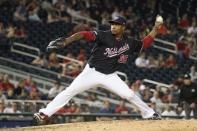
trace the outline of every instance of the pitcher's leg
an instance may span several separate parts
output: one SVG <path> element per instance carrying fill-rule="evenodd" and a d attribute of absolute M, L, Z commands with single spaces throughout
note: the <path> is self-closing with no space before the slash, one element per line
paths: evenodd
<path fill-rule="evenodd" d="M 46 108 L 40 109 L 39 112 L 43 113 L 48 116 L 50 117 L 52 115 L 56 112 L 62 107 L 69 102 L 69 100 L 77 94 L 94 87 L 97 86 L 99 77 L 100 77 L 99 74 L 91 70 L 85 70 L 76 78 L 75 79 L 70 86 L 59 94 L 48 104 Z"/>
<path fill-rule="evenodd" d="M 46 108 L 40 109 L 39 112 L 41 112 L 48 116 L 49 117 L 59 110 L 62 107 L 67 104 L 72 97 L 77 94 L 83 91 L 79 90 L 82 89 L 80 86 L 76 87 L 71 86 L 61 92 L 48 104 Z M 77 91 L 75 91 L 75 87 L 76 88 L 80 89 Z"/>
<path fill-rule="evenodd" d="M 127 100 L 131 103 L 135 105 L 141 112 L 142 117 L 145 118 L 150 118 L 155 113 L 152 108 L 151 108 L 145 103 L 136 95 L 134 93 L 126 84 L 126 83 L 119 78 L 116 74 L 114 74 L 109 77 L 105 79 L 104 83 L 106 84 L 104 85 L 106 89 L 111 91 L 115 93 L 123 98 Z"/>

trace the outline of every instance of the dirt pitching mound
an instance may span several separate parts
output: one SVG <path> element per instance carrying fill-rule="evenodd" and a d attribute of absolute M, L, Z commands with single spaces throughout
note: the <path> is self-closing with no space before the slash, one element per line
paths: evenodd
<path fill-rule="evenodd" d="M 65 124 L 49 125 L 45 126 L 29 127 L 22 128 L 6 129 L 1 129 L 0 131 L 197 131 L 197 120 L 165 120 L 149 121 L 145 121 L 127 120 L 118 120 L 114 121 L 102 121 L 92 122 L 72 123 Z"/>

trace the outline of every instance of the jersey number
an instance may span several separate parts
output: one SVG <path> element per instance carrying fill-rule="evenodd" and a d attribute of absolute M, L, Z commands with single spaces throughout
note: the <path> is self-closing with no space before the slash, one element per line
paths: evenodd
<path fill-rule="evenodd" d="M 119 63 L 126 63 L 128 59 L 128 55 L 121 54 L 118 60 Z"/>

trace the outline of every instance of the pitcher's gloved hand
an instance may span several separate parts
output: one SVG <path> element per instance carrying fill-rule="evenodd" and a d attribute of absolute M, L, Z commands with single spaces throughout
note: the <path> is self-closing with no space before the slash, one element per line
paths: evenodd
<path fill-rule="evenodd" d="M 47 47 L 47 51 L 49 51 L 59 49 L 64 47 L 65 38 L 63 37 L 61 37 L 55 40 L 51 41 Z"/>

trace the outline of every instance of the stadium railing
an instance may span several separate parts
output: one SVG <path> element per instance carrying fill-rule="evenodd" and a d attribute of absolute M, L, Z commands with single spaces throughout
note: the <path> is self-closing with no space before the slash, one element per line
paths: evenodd
<path fill-rule="evenodd" d="M 15 42 L 14 42 L 11 47 L 11 52 L 17 53 L 27 56 L 31 57 L 36 58 L 40 55 L 40 50 L 37 48 L 33 47 L 23 44 Z M 25 52 L 19 51 L 21 50 L 25 50 Z M 31 53 L 28 52 L 31 51 Z"/>
<path fill-rule="evenodd" d="M 11 52 L 17 53 L 22 55 L 34 58 L 37 58 L 40 54 L 40 49 L 32 46 L 27 45 L 20 43 L 14 42 L 11 47 Z M 83 62 L 80 61 L 75 59 L 71 58 L 58 54 L 57 57 L 64 60 L 67 60 L 78 63 L 78 64 L 83 65 Z M 36 52 L 38 54 L 32 54 Z M 19 47 L 21 48 L 16 48 Z M 25 47 L 25 51 L 24 49 Z"/>
<path fill-rule="evenodd" d="M 170 53 L 177 54 L 177 48 L 175 43 L 169 42 L 164 40 L 158 39 L 156 37 L 154 45 L 153 46 L 153 47 L 158 49 L 161 50 L 165 51 Z M 193 60 L 197 61 L 197 56 L 193 56 L 191 54 L 189 58 Z M 158 43 L 160 44 L 157 44 Z"/>
<path fill-rule="evenodd" d="M 67 12 L 72 16 L 71 19 L 72 17 L 72 22 L 77 24 L 81 24 L 83 20 L 84 22 L 85 20 L 88 24 L 89 23 L 95 27 L 98 28 L 99 24 L 98 21 L 92 19 L 87 17 L 81 16 L 83 15 L 77 14 L 79 13 L 73 10 L 67 10 Z"/>
<path fill-rule="evenodd" d="M 17 70 L 12 68 L 8 68 L 10 67 L 0 65 L 0 72 L 4 74 L 8 74 L 11 79 L 15 81 L 19 81 L 23 79 L 26 79 L 28 75 L 32 76 L 34 80 L 38 86 L 39 87 L 43 89 L 47 89 L 51 88 L 54 84 L 52 84 L 56 81 L 55 80 L 44 77 L 37 75 L 29 73 L 23 72 L 25 71 Z"/>
<path fill-rule="evenodd" d="M 144 79 L 142 80 L 144 84 L 146 83 L 154 85 L 154 87 L 160 87 L 163 91 L 167 91 L 165 90 L 169 88 L 173 85 L 169 84 L 167 84 L 155 81 L 147 79 Z"/>
<path fill-rule="evenodd" d="M 35 106 L 34 109 L 36 109 L 36 105 L 41 104 L 45 106 L 52 100 L 25 100 L 11 99 L 7 99 L 5 100 L 4 101 L 5 104 L 14 103 L 19 103 L 21 106 L 25 104 L 26 103 L 30 103 L 34 105 Z M 71 98 L 74 100 L 76 104 L 80 105 L 84 104 L 89 106 L 91 107 L 95 107 L 99 108 L 103 107 L 102 101 L 99 105 L 99 103 L 95 103 L 95 102 L 89 100 L 83 99 L 76 97 Z M 37 112 L 39 110 L 33 110 Z M 24 111 L 22 110 L 22 112 L 26 112 Z"/>

